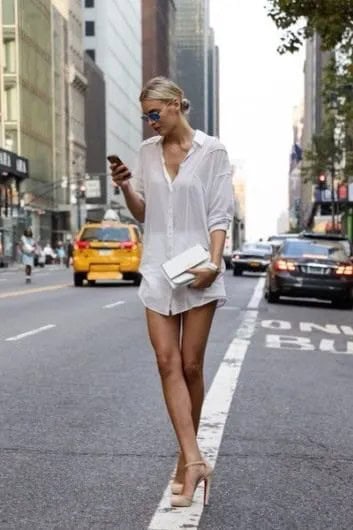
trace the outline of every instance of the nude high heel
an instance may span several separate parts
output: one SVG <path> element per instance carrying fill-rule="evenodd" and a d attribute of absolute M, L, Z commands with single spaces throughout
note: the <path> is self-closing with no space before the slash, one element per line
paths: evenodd
<path fill-rule="evenodd" d="M 184 486 L 182 482 L 179 482 L 175 480 L 175 476 L 171 482 L 170 487 L 170 489 L 172 494 L 175 495 L 179 495 L 182 493 L 183 487 Z M 210 471 L 210 473 L 212 473 L 212 469 L 209 463 L 205 460 L 204 461 L 206 468 L 206 470 Z"/>
<path fill-rule="evenodd" d="M 174 495 L 179 495 L 182 493 L 183 487 L 183 483 L 178 482 L 174 480 L 173 480 L 170 485 L 171 493 Z"/>
<path fill-rule="evenodd" d="M 171 507 L 190 507 L 192 504 L 194 494 L 198 485 L 202 480 L 204 483 L 204 506 L 207 506 L 209 501 L 209 493 L 211 481 L 211 476 L 213 471 L 211 467 L 207 465 L 204 461 L 196 461 L 185 464 L 185 468 L 196 465 L 201 465 L 205 466 L 205 470 L 199 477 L 195 485 L 193 494 L 191 497 L 184 495 L 172 495 L 171 500 Z"/>

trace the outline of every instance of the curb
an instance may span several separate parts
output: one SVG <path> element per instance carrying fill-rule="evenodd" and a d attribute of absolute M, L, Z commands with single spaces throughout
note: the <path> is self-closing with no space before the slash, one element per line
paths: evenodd
<path fill-rule="evenodd" d="M 19 265 L 15 265 L 17 266 L 1 267 L 0 268 L 0 274 L 3 273 L 16 272 L 22 270 L 22 267 Z"/>

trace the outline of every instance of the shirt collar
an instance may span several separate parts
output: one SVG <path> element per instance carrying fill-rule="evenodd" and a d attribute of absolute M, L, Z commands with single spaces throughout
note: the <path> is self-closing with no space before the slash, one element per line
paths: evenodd
<path fill-rule="evenodd" d="M 198 129 L 196 129 L 193 138 L 192 143 L 201 146 L 204 144 L 206 138 L 206 134 L 202 131 Z M 156 142 L 157 143 L 162 143 L 164 137 L 162 136 L 158 136 Z"/>

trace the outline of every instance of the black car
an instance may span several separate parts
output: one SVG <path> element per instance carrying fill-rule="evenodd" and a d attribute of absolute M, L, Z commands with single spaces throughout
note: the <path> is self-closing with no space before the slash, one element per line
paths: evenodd
<path fill-rule="evenodd" d="M 256 243 L 244 243 L 241 248 L 233 252 L 231 260 L 233 268 L 233 276 L 240 276 L 244 271 L 257 272 L 264 272 L 267 268 L 270 262 L 272 254 L 272 246 L 268 243 L 263 243 L 260 242 Z"/>
<path fill-rule="evenodd" d="M 281 296 L 306 297 L 330 300 L 336 305 L 347 308 L 353 308 L 353 266 L 352 261 L 339 242 L 321 239 L 302 239 L 298 238 L 285 241 L 279 251 L 273 257 L 267 271 L 265 290 L 265 296 L 270 303 L 276 303 Z"/>

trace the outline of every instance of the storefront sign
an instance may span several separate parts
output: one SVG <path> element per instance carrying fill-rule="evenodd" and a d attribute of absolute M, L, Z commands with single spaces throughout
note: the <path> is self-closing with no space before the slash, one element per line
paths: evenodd
<path fill-rule="evenodd" d="M 28 159 L 23 157 L 18 156 L 16 153 L 11 152 L 4 149 L 0 148 L 0 180 L 5 177 L 6 178 L 9 176 L 13 176 L 21 178 L 26 178 L 29 176 Z"/>
<path fill-rule="evenodd" d="M 101 194 L 101 189 L 100 180 L 98 179 L 91 179 L 85 181 L 86 194 L 86 198 L 89 199 L 100 198 Z"/>

